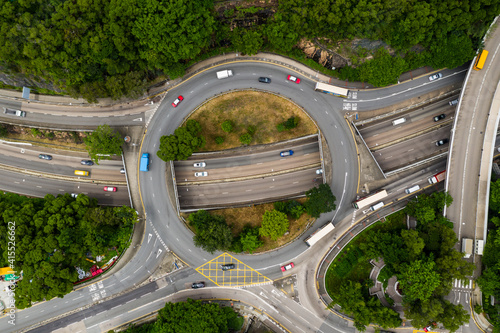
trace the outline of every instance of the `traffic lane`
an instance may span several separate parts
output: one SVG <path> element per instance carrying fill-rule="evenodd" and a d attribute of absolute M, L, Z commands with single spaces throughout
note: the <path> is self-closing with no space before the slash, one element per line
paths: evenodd
<path fill-rule="evenodd" d="M 320 168 L 321 163 L 319 151 L 314 153 L 296 156 L 295 155 L 287 157 L 281 158 L 272 162 L 257 162 L 259 159 L 253 159 L 250 164 L 246 165 L 231 167 L 211 169 L 212 164 L 208 162 L 206 168 L 195 168 L 192 166 L 180 169 L 176 168 L 175 172 L 177 184 L 181 184 L 183 182 L 238 178 L 242 178 L 291 170 L 297 168 L 314 165 L 315 163 Z M 205 170 L 208 174 L 208 176 L 198 177 L 194 176 L 196 172 L 204 172 Z"/>
<path fill-rule="evenodd" d="M 384 94 L 381 94 L 381 89 L 370 89 L 357 92 L 357 111 L 367 111 L 387 107 L 404 101 L 408 99 L 415 98 L 433 92 L 440 89 L 444 89 L 448 86 L 452 85 L 457 89 L 461 87 L 466 76 L 468 68 L 468 64 L 452 69 L 446 69 L 439 71 L 443 74 L 443 78 L 433 81 L 428 80 L 430 73 L 413 80 L 404 82 L 384 89 Z"/>
<path fill-rule="evenodd" d="M 318 184 L 322 183 L 322 177 L 315 174 L 315 169 L 310 169 L 279 175 L 259 178 L 250 180 L 221 183 L 214 183 L 182 186 L 178 186 L 177 189 L 180 204 L 182 208 L 205 207 L 213 205 L 220 205 L 244 203 L 255 203 L 260 202 L 274 198 L 284 198 L 288 196 L 300 195 Z"/>
<path fill-rule="evenodd" d="M 455 106 L 451 107 L 448 103 L 439 107 L 434 107 L 427 110 L 418 110 L 414 113 L 407 114 L 403 116 L 394 117 L 388 120 L 369 127 L 365 126 L 358 127 L 359 131 L 369 148 L 388 143 L 396 139 L 400 139 L 427 129 L 436 126 L 451 125 L 454 118 L 455 110 Z M 394 126 L 392 121 L 401 118 L 405 118 L 407 120 L 402 124 Z M 445 114 L 445 118 L 436 122 L 433 118 L 441 114 Z M 422 111 L 425 111 L 425 115 L 421 116 Z"/>
<path fill-rule="evenodd" d="M 450 139 L 450 134 L 451 124 L 435 131 L 429 132 L 419 136 L 372 152 L 380 166 L 385 171 L 394 170 L 407 165 L 417 162 L 434 154 L 442 153 L 447 151 L 449 146 L 449 142 L 441 146 L 436 146 L 436 141 L 444 139 Z"/>
<path fill-rule="evenodd" d="M 193 163 L 205 162 L 207 169 L 225 168 L 230 167 L 243 166 L 263 162 L 270 162 L 283 159 L 280 155 L 280 152 L 289 150 L 293 150 L 293 155 L 287 158 L 294 158 L 317 152 L 319 151 L 319 144 L 317 140 L 316 141 L 301 145 L 294 145 L 294 141 L 290 142 L 287 148 L 264 151 L 256 150 L 251 146 L 247 147 L 244 151 L 239 150 L 234 154 L 239 154 L 232 156 L 226 155 L 219 157 L 216 155 L 208 153 L 198 153 L 192 156 L 189 160 L 181 161 L 174 161 L 174 165 L 176 169 L 185 168 L 193 168 Z M 192 170 L 199 170 L 198 167 Z"/>
<path fill-rule="evenodd" d="M 0 188 L 4 191 L 35 197 L 43 197 L 48 194 L 56 196 L 60 194 L 71 193 L 84 193 L 90 197 L 97 198 L 99 204 L 116 206 L 129 205 L 128 190 L 126 186 L 116 186 L 118 191 L 114 193 L 110 193 L 104 192 L 103 187 L 107 185 L 101 185 L 89 183 L 71 182 L 73 181 L 48 179 L 4 170 L 0 170 Z M 109 186 L 113 186 L 111 182 Z"/>
<path fill-rule="evenodd" d="M 81 161 L 90 159 L 87 153 L 60 151 L 49 152 L 37 149 L 37 147 L 24 147 L 14 146 L 7 144 L 1 144 L 0 160 L 4 164 L 22 169 L 68 176 L 74 176 L 74 170 L 82 170 L 91 171 L 92 178 L 92 171 L 97 172 L 98 178 L 107 179 L 114 181 L 125 181 L 125 176 L 119 172 L 123 165 L 122 160 L 103 160 L 92 166 L 82 165 Z M 47 160 L 39 158 L 39 154 L 50 155 L 53 159 Z M 29 168 L 25 167 L 29 164 Z"/>

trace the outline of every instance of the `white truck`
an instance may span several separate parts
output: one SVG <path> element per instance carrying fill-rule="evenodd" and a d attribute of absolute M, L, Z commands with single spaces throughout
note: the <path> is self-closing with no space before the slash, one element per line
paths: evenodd
<path fill-rule="evenodd" d="M 4 114 L 17 116 L 21 117 L 25 117 L 26 116 L 26 112 L 25 111 L 10 109 L 4 107 Z"/>
<path fill-rule="evenodd" d="M 473 245 L 474 243 L 472 239 L 464 238 L 462 238 L 462 251 L 464 254 L 464 258 L 470 258 L 473 252 Z"/>
<path fill-rule="evenodd" d="M 216 73 L 218 79 L 222 79 L 227 78 L 233 76 L 233 74 L 232 70 L 222 70 L 224 71 L 220 71 Z"/>

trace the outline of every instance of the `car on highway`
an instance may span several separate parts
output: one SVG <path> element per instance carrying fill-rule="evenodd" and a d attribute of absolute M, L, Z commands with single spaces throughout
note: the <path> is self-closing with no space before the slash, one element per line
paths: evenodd
<path fill-rule="evenodd" d="M 449 101 L 449 105 L 452 106 L 457 105 L 459 100 L 458 99 L 454 99 L 456 100 Z"/>
<path fill-rule="evenodd" d="M 436 143 L 436 146 L 441 146 L 449 142 L 449 139 L 445 138 L 445 139 L 438 140 Z"/>
<path fill-rule="evenodd" d="M 120 171 L 121 174 L 125 174 L 126 172 L 125 168 L 121 168 Z"/>
<path fill-rule="evenodd" d="M 271 79 L 267 77 L 259 77 L 259 82 L 264 83 L 271 83 Z"/>
<path fill-rule="evenodd" d="M 441 114 L 437 116 L 436 116 L 432 119 L 434 119 L 434 122 L 436 122 L 445 118 L 446 116 L 445 114 Z"/>
<path fill-rule="evenodd" d="M 208 176 L 208 172 L 204 171 L 205 172 L 195 172 L 195 177 L 204 177 Z"/>
<path fill-rule="evenodd" d="M 288 75 L 287 78 L 287 80 L 294 82 L 298 84 L 299 84 L 301 80 L 298 78 L 294 76 L 290 75 Z"/>
<path fill-rule="evenodd" d="M 86 165 L 90 166 L 94 165 L 94 162 L 91 160 L 81 160 L 81 165 Z"/>
<path fill-rule="evenodd" d="M 286 150 L 288 151 L 284 151 L 280 152 L 280 156 L 282 157 L 291 156 L 294 154 L 293 150 Z"/>
<path fill-rule="evenodd" d="M 71 193 L 71 197 L 73 198 L 77 198 L 78 194 L 76 193 Z"/>
<path fill-rule="evenodd" d="M 39 156 L 37 156 L 41 159 L 48 160 L 52 160 L 52 156 L 51 155 L 43 154 L 39 154 Z"/>
<path fill-rule="evenodd" d="M 193 166 L 197 168 L 199 168 L 206 167 L 206 163 L 204 162 L 197 162 L 199 163 L 194 163 Z"/>
<path fill-rule="evenodd" d="M 284 272 L 293 268 L 294 268 L 294 263 L 292 262 L 286 265 L 282 266 L 281 267 L 281 271 Z"/>
<path fill-rule="evenodd" d="M 227 270 L 231 270 L 235 268 L 235 265 L 231 263 L 229 264 L 221 264 L 220 266 L 221 270 L 225 271 Z"/>
<path fill-rule="evenodd" d="M 317 175 L 323 174 L 323 169 L 318 169 L 315 171 Z"/>
<path fill-rule="evenodd" d="M 183 98 L 184 99 L 182 95 L 179 95 L 177 99 L 174 100 L 174 102 L 172 102 L 172 105 L 173 107 L 177 107 L 182 100 L 183 102 Z"/>
<path fill-rule="evenodd" d="M 442 74 L 441 73 L 437 73 L 435 74 L 434 74 L 430 76 L 429 77 L 429 81 L 433 81 L 438 79 L 441 78 L 442 78 Z"/>
<path fill-rule="evenodd" d="M 205 283 L 203 282 L 195 282 L 194 284 L 193 282 L 191 287 L 194 289 L 203 288 L 205 287 Z"/>
<path fill-rule="evenodd" d="M 104 187 L 104 191 L 109 192 L 116 192 L 117 190 L 117 188 L 116 187 L 106 186 Z"/>

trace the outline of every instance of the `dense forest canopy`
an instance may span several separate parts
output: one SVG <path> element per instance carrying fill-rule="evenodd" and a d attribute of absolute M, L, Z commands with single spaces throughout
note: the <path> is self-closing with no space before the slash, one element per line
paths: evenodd
<path fill-rule="evenodd" d="M 75 1 L 53 0 L 3 0 L 0 12 L 0 63 L 4 72 L 31 74 L 55 83 L 72 94 L 90 99 L 105 96 L 117 98 L 123 96 L 137 97 L 141 94 L 147 83 L 162 73 L 172 78 L 182 75 L 187 65 L 206 53 L 238 50 L 243 53 L 252 54 L 262 49 L 289 52 L 301 37 L 312 39 L 325 37 L 333 41 L 358 38 L 382 40 L 399 52 L 405 52 L 418 45 L 431 54 L 413 63 L 419 65 L 426 64 L 436 67 L 455 67 L 470 59 L 493 18 L 500 12 L 500 2 L 487 0 L 425 0 L 344 0 L 280 0 L 277 6 L 257 3 L 260 7 L 236 7 L 221 14 L 213 0 L 186 1 L 182 0 L 85 0 Z M 265 13 L 257 19 L 251 19 L 260 12 Z M 355 79 L 367 79 L 363 76 Z"/>
<path fill-rule="evenodd" d="M 55 197 L 49 194 L 42 198 L 27 198 L 16 194 L 0 193 L 0 234 L 3 239 L 0 243 L 1 267 L 10 266 L 18 275 L 23 274 L 23 279 L 19 282 L 15 293 L 16 307 L 20 309 L 28 307 L 34 302 L 63 296 L 73 290 L 73 283 L 78 280 L 77 267 L 87 271 L 93 264 L 86 259 L 89 253 L 94 257 L 105 254 L 110 247 L 117 247 L 120 252 L 128 245 L 133 225 L 137 220 L 136 211 L 128 207 L 99 207 L 96 200 L 81 194 L 74 198 L 67 194 Z"/>

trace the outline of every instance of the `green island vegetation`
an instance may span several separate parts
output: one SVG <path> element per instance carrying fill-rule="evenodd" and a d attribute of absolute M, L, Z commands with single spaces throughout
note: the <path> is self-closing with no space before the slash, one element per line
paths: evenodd
<path fill-rule="evenodd" d="M 286 55 L 327 74 L 352 81 L 361 80 L 377 86 L 394 83 L 402 72 L 426 65 L 436 68 L 454 68 L 473 58 L 475 52 L 494 17 L 500 13 L 499 1 L 476 0 L 473 5 L 465 5 L 457 0 L 443 1 L 402 1 L 396 6 L 390 0 L 344 1 L 321 0 L 312 2 L 304 0 L 282 0 L 278 2 L 250 2 L 235 6 L 208 0 L 190 1 L 178 0 L 164 1 L 112 0 L 76 1 L 54 0 L 49 3 L 38 1 L 4 1 L 0 11 L 3 23 L 0 28 L 0 56 L 3 72 L 15 75 L 25 75 L 52 84 L 55 90 L 62 90 L 76 97 L 82 96 L 91 102 L 101 97 L 119 98 L 123 96 L 138 98 L 152 84 L 182 76 L 190 65 L 213 56 L 234 51 L 250 55 L 262 50 Z M 311 41 L 323 47 L 331 49 L 352 64 L 337 70 L 327 69 L 306 56 L 301 47 L 302 41 Z M 377 47 L 369 47 L 370 41 L 380 41 Z"/>
<path fill-rule="evenodd" d="M 165 161 L 174 160 L 185 160 L 195 152 L 223 150 L 242 146 L 274 143 L 317 133 L 317 128 L 314 122 L 296 105 L 285 98 L 272 94 L 253 91 L 240 91 L 220 96 L 209 101 L 203 105 L 189 117 L 184 126 L 177 128 L 173 134 L 160 137 L 160 147 L 156 155 Z M 281 124 L 285 128 L 281 132 L 279 129 Z M 254 102 L 259 99 L 259 103 Z"/>
<path fill-rule="evenodd" d="M 103 207 L 97 205 L 97 200 L 80 193 L 75 199 L 69 193 L 55 197 L 49 193 L 43 198 L 28 198 L 20 195 L 0 192 L 0 209 L 2 216 L 0 223 L 0 231 L 3 239 L 0 245 L 2 267 L 10 266 L 17 276 L 22 275 L 22 279 L 17 282 L 15 297 L 16 308 L 21 309 L 30 307 L 32 303 L 63 296 L 72 291 L 74 283 L 78 281 L 76 266 L 87 272 L 94 265 L 100 267 L 119 254 L 128 246 L 134 223 L 138 222 L 136 211 L 128 207 Z M 103 257 L 99 263 L 95 261 L 97 256 Z"/>
<path fill-rule="evenodd" d="M 399 314 L 391 308 L 384 307 L 377 297 L 369 295 L 369 288 L 375 284 L 370 278 L 371 260 L 383 259 L 386 266 L 379 273 L 378 280 L 386 287 L 389 277 L 396 276 L 403 296 L 404 315 L 413 327 L 423 327 L 432 322 L 441 323 L 443 328 L 453 332 L 469 320 L 469 315 L 462 305 L 455 305 L 443 298 L 450 293 L 454 279 L 465 280 L 473 273 L 474 265 L 463 260 L 463 254 L 454 249 L 457 240 L 450 221 L 441 215 L 445 205 L 450 206 L 452 199 L 449 194 L 440 192 L 429 196 L 424 194 L 411 201 L 404 210 L 397 212 L 386 218 L 385 222 L 378 222 L 355 237 L 337 256 L 328 269 L 325 280 L 327 290 L 333 301 L 329 306 L 333 307 L 337 304 L 341 307 L 341 311 L 354 319 L 354 326 L 362 332 L 370 322 L 384 328 L 398 327 L 402 323 Z M 407 215 L 417 220 L 417 229 L 407 229 Z"/>
<path fill-rule="evenodd" d="M 494 327 L 493 332 L 500 333 L 500 180 L 491 181 L 489 205 L 489 212 L 488 233 L 483 255 L 482 260 L 483 269 L 482 274 L 478 279 L 477 282 L 482 292 L 482 310 L 480 307 L 473 309 L 478 313 L 483 312 L 487 314 L 488 318 Z"/>
<path fill-rule="evenodd" d="M 91 159 L 98 165 L 99 160 L 110 160 L 113 155 L 120 156 L 122 155 L 121 147 L 124 142 L 119 133 L 113 130 L 110 126 L 105 124 L 106 125 L 101 125 L 95 130 L 87 135 L 83 140 L 86 145 L 85 147 L 88 152 Z"/>
<path fill-rule="evenodd" d="M 218 210 L 212 213 L 202 210 L 189 214 L 187 221 L 196 234 L 193 238 L 195 245 L 211 253 L 217 250 L 224 251 L 230 251 L 238 253 L 245 252 L 250 253 L 268 251 L 285 244 L 293 240 L 303 232 L 307 223 L 312 221 L 311 217 L 317 218 L 322 213 L 328 212 L 336 209 L 335 198 L 328 184 L 320 184 L 318 188 L 315 187 L 306 192 L 306 198 L 300 200 L 291 200 L 270 204 L 258 205 L 254 207 Z"/>
<path fill-rule="evenodd" d="M 132 326 L 123 332 L 130 333 L 149 333 L 164 332 L 187 333 L 195 332 L 212 333 L 222 333 L 233 332 L 241 330 L 245 319 L 237 314 L 231 307 L 223 306 L 213 302 L 209 303 L 198 300 L 193 300 L 188 298 L 186 302 L 166 303 L 164 308 L 160 309 L 156 321 L 139 326 Z"/>
<path fill-rule="evenodd" d="M 15 125 L 0 123 L 0 137 L 15 141 L 30 142 L 34 142 L 39 146 L 53 146 L 54 144 L 60 147 L 72 148 L 77 150 L 79 149 L 83 149 L 84 137 L 87 135 L 83 132 L 69 131 L 54 131 L 35 128 L 31 128 Z"/>

